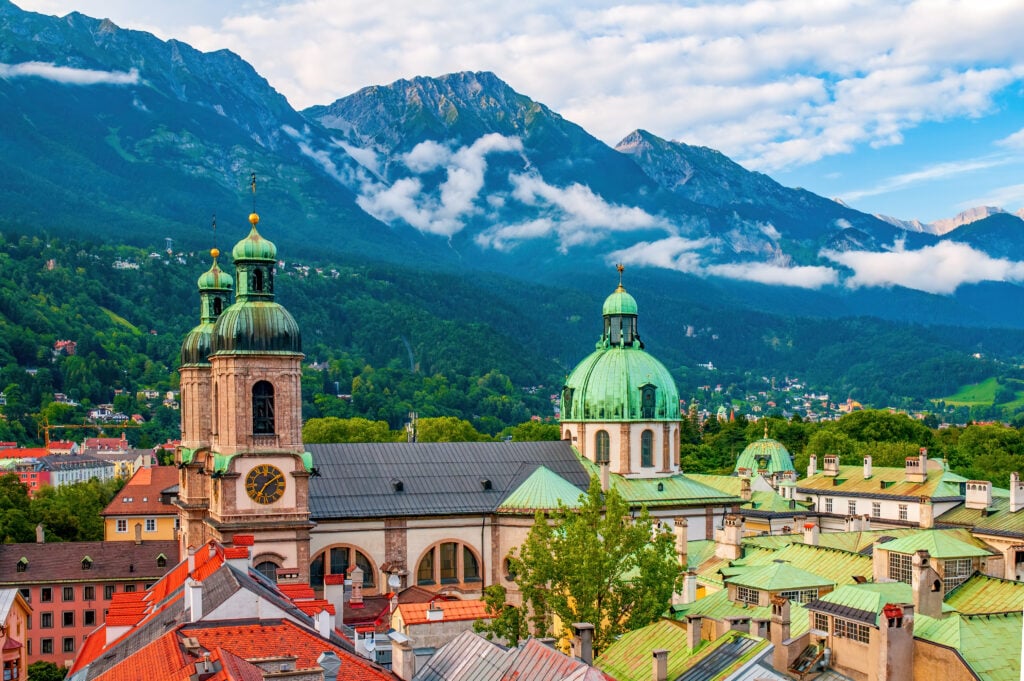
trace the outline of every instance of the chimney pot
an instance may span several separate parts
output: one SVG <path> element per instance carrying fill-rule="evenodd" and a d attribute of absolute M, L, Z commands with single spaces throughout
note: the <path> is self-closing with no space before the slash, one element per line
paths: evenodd
<path fill-rule="evenodd" d="M 574 639 L 574 652 L 575 656 L 587 665 L 593 664 L 593 643 L 594 625 L 589 623 L 573 623 Z"/>

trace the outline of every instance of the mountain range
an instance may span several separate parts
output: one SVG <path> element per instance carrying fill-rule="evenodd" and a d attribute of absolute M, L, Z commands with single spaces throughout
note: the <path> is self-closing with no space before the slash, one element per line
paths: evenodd
<path fill-rule="evenodd" d="M 930 226 L 867 214 L 802 189 L 784 187 L 766 175 L 748 171 L 721 153 L 635 130 L 613 148 L 488 72 L 465 72 L 369 86 L 335 102 L 298 111 L 243 59 L 226 50 L 209 53 L 76 13 L 60 18 L 32 13 L 0 0 L 0 226 L 4 231 L 77 235 L 150 247 L 172 237 L 178 249 L 195 250 L 238 238 L 252 209 L 262 214 L 261 230 L 281 246 L 282 257 L 320 261 L 373 260 L 449 272 L 486 272 L 602 294 L 615 285 L 614 262 L 626 264 L 628 287 L 669 319 L 682 319 L 698 310 L 752 309 L 787 316 L 873 316 L 906 322 L 1021 328 L 1024 243 L 1021 217 L 993 209 Z M 248 191 L 252 172 L 258 178 L 256 195 Z"/>

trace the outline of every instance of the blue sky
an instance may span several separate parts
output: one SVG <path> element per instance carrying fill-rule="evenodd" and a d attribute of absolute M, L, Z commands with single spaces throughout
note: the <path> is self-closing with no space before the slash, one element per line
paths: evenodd
<path fill-rule="evenodd" d="M 327 103 L 367 85 L 462 70 L 492 70 L 522 93 L 541 101 L 611 145 L 638 127 L 666 138 L 717 148 L 749 168 L 762 171 L 789 186 L 801 186 L 824 196 L 840 198 L 860 210 L 929 222 L 984 203 L 1015 211 L 1024 208 L 1024 24 L 1019 0 L 900 2 L 867 0 L 635 3 L 504 1 L 453 2 L 449 0 L 346 2 L 331 0 L 178 0 L 173 3 L 130 0 L 14 0 L 24 9 L 58 15 L 79 11 L 166 38 L 175 37 L 206 51 L 228 47 L 246 59 L 298 108 Z"/>

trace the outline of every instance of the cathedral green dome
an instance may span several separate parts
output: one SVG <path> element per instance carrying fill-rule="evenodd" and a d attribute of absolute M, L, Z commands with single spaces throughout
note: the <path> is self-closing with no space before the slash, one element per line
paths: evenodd
<path fill-rule="evenodd" d="M 219 255 L 219 251 L 215 248 L 211 250 L 211 254 L 213 261 L 211 268 L 202 274 L 199 278 L 197 284 L 200 291 L 229 291 L 233 288 L 232 277 L 220 269 L 217 259 Z"/>
<path fill-rule="evenodd" d="M 769 475 L 787 471 L 795 471 L 790 454 L 781 442 L 765 437 L 748 445 L 739 456 L 734 471 L 738 472 L 742 467 L 755 472 L 766 471 Z"/>
<path fill-rule="evenodd" d="M 675 381 L 661 362 L 646 352 L 637 330 L 637 305 L 635 299 L 623 289 L 621 277 L 624 268 L 619 266 L 620 281 L 616 290 L 606 299 L 602 308 L 604 330 L 595 350 L 578 365 L 569 376 L 563 389 L 561 421 L 679 421 L 679 398 Z"/>
<path fill-rule="evenodd" d="M 580 363 L 569 376 L 564 388 L 561 421 L 678 421 L 680 417 L 678 391 L 674 380 L 663 364 L 637 345 L 623 347 L 615 346 L 600 347 Z"/>
<path fill-rule="evenodd" d="M 603 314 L 608 315 L 623 314 L 630 315 L 634 315 L 638 314 L 637 304 L 634 298 L 620 285 L 605 301 L 603 307 Z"/>
<path fill-rule="evenodd" d="M 203 322 L 188 333 L 182 344 L 180 353 L 181 365 L 209 365 L 208 359 L 211 353 L 211 339 L 214 323 Z"/>
<path fill-rule="evenodd" d="M 301 338 L 299 328 L 291 314 L 280 304 L 267 300 L 243 300 L 232 304 L 219 316 L 212 330 L 212 352 L 253 353 L 281 352 L 294 353 L 301 353 Z"/>
<path fill-rule="evenodd" d="M 264 261 L 276 261 L 276 246 L 271 242 L 260 235 L 256 227 L 259 221 L 259 217 L 256 213 L 252 213 L 249 219 L 252 226 L 250 233 L 236 244 L 231 252 L 234 262 L 241 260 Z"/>

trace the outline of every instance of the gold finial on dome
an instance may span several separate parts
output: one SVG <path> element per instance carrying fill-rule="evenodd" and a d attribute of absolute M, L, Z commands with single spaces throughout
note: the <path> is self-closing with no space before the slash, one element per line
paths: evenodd
<path fill-rule="evenodd" d="M 619 275 L 619 283 L 616 292 L 626 292 L 622 284 L 622 277 L 625 267 L 620 263 L 615 265 Z"/>
<path fill-rule="evenodd" d="M 210 250 L 210 254 L 212 258 L 216 259 L 220 254 L 220 250 L 215 247 Z"/>
<path fill-rule="evenodd" d="M 252 225 L 254 227 L 259 223 L 260 219 L 257 213 L 254 212 L 249 215 L 249 221 Z"/>

